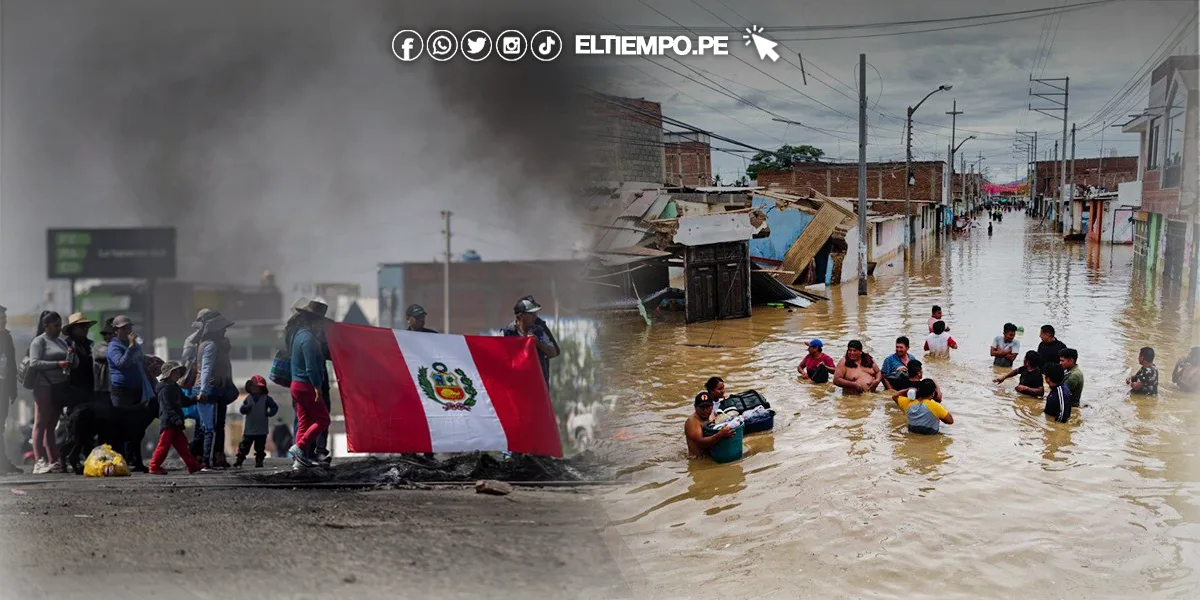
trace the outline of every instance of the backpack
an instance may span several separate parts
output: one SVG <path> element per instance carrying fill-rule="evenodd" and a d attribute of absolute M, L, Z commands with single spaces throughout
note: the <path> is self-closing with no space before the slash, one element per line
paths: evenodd
<path fill-rule="evenodd" d="M 291 353 L 285 349 L 279 349 L 276 354 L 269 372 L 269 379 L 274 383 L 283 387 L 290 387 L 291 383 Z"/>
<path fill-rule="evenodd" d="M 30 377 L 32 360 L 28 348 L 25 354 L 18 366 L 16 376 L 26 390 L 34 390 L 36 385 L 37 376 Z"/>

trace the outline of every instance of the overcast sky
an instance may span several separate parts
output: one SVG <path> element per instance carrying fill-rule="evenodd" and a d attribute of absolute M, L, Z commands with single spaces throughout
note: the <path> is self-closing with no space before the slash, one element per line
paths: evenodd
<path fill-rule="evenodd" d="M 1195 53 L 1197 25 L 1180 26 L 1196 13 L 1195 1 L 1124 0 L 1064 13 L 978 27 L 868 38 L 781 42 L 779 63 L 763 61 L 741 41 L 741 31 L 731 31 L 733 52 L 750 66 L 733 57 L 681 58 L 686 67 L 666 57 L 622 57 L 624 72 L 606 82 L 612 92 L 662 102 L 665 115 L 760 148 L 774 149 L 783 144 L 811 144 L 823 149 L 827 156 L 857 161 L 857 64 L 859 52 L 867 54 L 868 160 L 904 160 L 903 125 L 906 108 L 943 83 L 954 88 L 934 95 L 918 109 L 914 129 L 914 160 L 945 159 L 953 100 L 958 101 L 959 142 L 966 134 L 979 136 L 961 146 L 970 164 L 983 153 L 985 167 L 996 182 L 1013 180 L 1017 163 L 1013 151 L 1014 130 L 1039 130 L 1040 149 L 1049 149 L 1062 133 L 1062 121 L 1029 110 L 1029 77 L 1070 77 L 1070 119 L 1083 127 L 1159 51 L 1165 40 L 1179 34 L 1183 43 L 1166 48 L 1168 53 Z M 687 35 L 671 18 L 687 28 L 755 24 L 763 26 L 767 37 L 777 40 L 875 34 L 963 25 L 972 21 L 945 22 L 903 27 L 823 31 L 779 31 L 783 27 L 874 23 L 973 16 L 1076 4 L 1087 0 L 957 0 L 953 2 L 905 0 L 811 0 L 783 1 L 674 0 L 620 0 L 595 20 L 614 33 L 622 33 L 605 19 L 622 26 L 664 26 Z M 1076 157 L 1106 155 L 1115 147 L 1124 155 L 1136 155 L 1136 138 L 1107 126 L 1146 106 L 1148 80 L 1114 110 L 1108 120 L 1088 125 L 1077 134 Z M 728 182 L 743 173 L 748 154 L 713 153 L 713 169 Z M 762 108 L 749 106 L 714 89 L 714 83 Z M 768 112 L 813 128 L 773 122 Z M 802 53 L 808 85 L 804 85 L 797 53 Z M 716 147 L 733 148 L 730 144 L 713 140 Z M 1034 98 L 1035 107 L 1050 105 Z M 705 83 L 690 81 L 673 70 Z"/>

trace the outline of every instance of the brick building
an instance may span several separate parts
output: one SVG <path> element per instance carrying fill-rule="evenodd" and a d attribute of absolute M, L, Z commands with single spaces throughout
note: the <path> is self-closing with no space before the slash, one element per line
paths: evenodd
<path fill-rule="evenodd" d="M 647 100 L 609 96 L 595 99 L 591 112 L 591 119 L 586 128 L 596 145 L 590 168 L 590 180 L 597 181 L 663 183 L 666 177 L 662 114 L 661 105 Z"/>
<path fill-rule="evenodd" d="M 1073 183 L 1081 188 L 1092 187 L 1115 191 L 1120 183 L 1138 180 L 1138 156 L 1122 157 L 1076 158 Z M 1037 161 L 1036 166 L 1036 180 L 1035 195 L 1051 196 L 1059 187 L 1062 175 L 1059 171 L 1062 165 L 1061 161 Z M 1070 175 L 1071 161 L 1067 160 L 1068 178 Z M 1072 184 L 1072 180 L 1068 180 L 1068 185 Z"/>
<path fill-rule="evenodd" d="M 686 186 L 709 186 L 712 182 L 711 141 L 709 135 L 691 132 L 669 132 L 663 134 L 666 177 L 665 183 L 669 185 Z"/>
<path fill-rule="evenodd" d="M 551 318 L 557 307 L 562 317 L 579 316 L 581 308 L 598 292 L 596 286 L 587 286 L 579 281 L 587 264 L 581 261 L 549 260 L 539 261 L 452 262 L 450 266 L 450 314 L 451 333 L 474 335 L 505 326 L 513 320 L 513 305 L 524 295 L 531 295 L 542 305 L 545 319 Z M 444 263 L 418 263 L 380 264 L 378 272 L 379 300 L 379 327 L 404 328 L 406 306 L 413 303 L 421 304 L 428 312 L 427 326 L 441 331 L 444 314 Z"/>
<path fill-rule="evenodd" d="M 789 170 L 759 171 L 757 179 L 758 185 L 765 187 L 775 186 L 784 189 L 797 189 L 810 187 L 827 196 L 849 198 L 858 196 L 858 163 L 806 163 L 795 165 Z M 904 162 L 867 163 L 867 197 L 874 199 L 904 200 L 905 196 Z M 942 201 L 943 161 L 913 161 L 911 165 L 915 178 L 911 194 L 912 200 Z"/>
<path fill-rule="evenodd" d="M 1135 263 L 1142 272 L 1155 276 L 1161 274 L 1166 286 L 1177 287 L 1188 281 L 1189 295 L 1194 299 L 1200 285 L 1200 199 L 1197 187 L 1200 178 L 1197 131 L 1200 127 L 1200 61 L 1196 55 L 1169 57 L 1152 71 L 1150 92 L 1146 110 L 1123 126 L 1123 132 L 1140 134 L 1141 210 L 1134 215 L 1134 239 Z"/>

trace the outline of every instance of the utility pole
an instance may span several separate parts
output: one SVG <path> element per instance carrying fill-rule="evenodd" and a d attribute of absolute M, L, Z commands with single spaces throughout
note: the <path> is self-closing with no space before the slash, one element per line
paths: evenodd
<path fill-rule="evenodd" d="M 948 163 L 949 174 L 947 180 L 947 201 L 950 206 L 952 215 L 954 206 L 953 195 L 953 189 L 952 185 L 954 172 L 954 162 L 956 125 L 956 116 L 964 113 L 957 110 L 957 102 L 954 98 L 952 111 L 945 113 L 952 116 L 952 130 Z"/>
<path fill-rule="evenodd" d="M 966 186 L 967 180 L 967 168 L 965 160 L 965 155 L 960 156 L 961 164 L 961 171 L 963 175 L 961 179 L 961 195 L 965 211 L 967 208 Z"/>
<path fill-rule="evenodd" d="M 443 280 L 444 286 L 444 303 L 443 308 L 444 312 L 443 333 L 450 333 L 450 274 L 451 252 L 451 211 L 441 211 L 445 226 L 443 233 L 445 237 L 445 248 Z"/>
<path fill-rule="evenodd" d="M 1051 102 L 1054 106 L 1046 108 L 1033 107 L 1031 102 L 1028 109 L 1061 119 L 1063 124 L 1062 143 L 1062 162 L 1060 173 L 1057 178 L 1060 182 L 1059 197 L 1065 202 L 1068 218 L 1067 222 L 1070 223 L 1070 202 L 1065 199 L 1067 176 L 1066 150 L 1067 146 L 1067 129 L 1069 110 L 1069 77 L 1063 78 L 1034 79 L 1030 74 L 1030 95 Z M 1057 91 L 1055 92 L 1035 93 L 1034 84 L 1040 84 Z M 1061 222 L 1060 214 L 1061 208 L 1055 211 L 1056 222 Z M 1061 111 L 1061 115 L 1051 113 L 1057 113 Z M 1061 87 L 1057 84 L 1061 81 Z M 1061 100 L 1055 99 L 1061 96 Z"/>
<path fill-rule="evenodd" d="M 1102 125 L 1101 133 L 1100 152 L 1098 172 L 1099 183 L 1100 187 L 1104 188 L 1103 175 L 1104 142 L 1104 134 L 1108 126 L 1105 121 Z"/>
<path fill-rule="evenodd" d="M 1076 182 L 1075 175 L 1075 163 L 1076 141 L 1076 127 L 1075 123 L 1072 123 L 1071 132 L 1071 158 L 1069 175 L 1069 179 L 1071 187 L 1071 198 L 1072 206 L 1075 195 Z M 1074 227 L 1074 221 L 1072 218 L 1071 224 L 1072 232 Z"/>
<path fill-rule="evenodd" d="M 867 107 L 866 86 L 866 61 L 865 54 L 860 54 L 859 71 L 859 144 L 858 197 L 859 263 L 859 270 L 858 293 L 861 297 L 868 294 L 867 284 L 867 197 L 866 170 L 867 123 L 866 116 Z"/>
<path fill-rule="evenodd" d="M 911 196 L 911 186 L 915 184 L 915 176 L 912 171 L 912 117 L 916 110 L 930 97 L 937 92 L 951 89 L 952 85 L 942 85 L 932 91 L 914 106 L 909 106 L 907 111 L 906 132 L 905 202 L 905 212 L 906 222 L 905 227 L 906 235 L 905 248 L 915 241 L 915 234 L 912 227 Z"/>
<path fill-rule="evenodd" d="M 1051 160 L 1053 169 L 1052 182 L 1058 182 L 1059 178 L 1058 145 L 1058 141 L 1056 140 Z M 1056 223 L 1061 222 L 1061 207 L 1059 207 L 1056 194 L 1052 186 L 1051 191 L 1051 196 L 1054 200 L 1054 208 L 1051 212 L 1051 217 Z M 1057 224 L 1053 227 L 1057 228 Z"/>

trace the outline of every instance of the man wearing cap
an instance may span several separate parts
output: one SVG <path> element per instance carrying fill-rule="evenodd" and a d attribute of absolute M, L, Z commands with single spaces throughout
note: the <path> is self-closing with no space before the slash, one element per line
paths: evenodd
<path fill-rule="evenodd" d="M 142 349 L 135 334 L 132 320 L 124 315 L 118 315 L 113 322 L 115 337 L 108 347 L 107 356 L 111 378 L 110 385 L 110 398 L 114 406 L 136 406 L 144 400 L 153 397 L 155 392 L 145 373 Z M 142 464 L 141 444 L 135 442 L 116 449 L 125 457 L 133 469 L 145 472 L 149 470 Z"/>
<path fill-rule="evenodd" d="M 420 304 L 411 304 L 406 311 L 406 322 L 408 331 L 432 333 L 439 333 L 436 331 L 425 327 L 427 312 Z"/>
<path fill-rule="evenodd" d="M 830 376 L 837 367 L 832 357 L 823 352 L 823 342 L 818 339 L 814 339 L 809 342 L 807 349 L 807 355 L 803 358 L 798 367 L 799 374 L 803 378 L 819 384 L 828 383 Z"/>
<path fill-rule="evenodd" d="M 541 310 L 541 307 L 528 296 L 518 301 L 514 308 L 515 320 L 502 330 L 502 335 L 506 337 L 533 337 L 538 350 L 539 360 L 547 387 L 549 389 L 549 360 L 558 356 L 560 352 L 559 347 L 549 333 L 548 328 L 538 324 L 537 312 Z"/>
<path fill-rule="evenodd" d="M 103 341 L 95 347 L 93 353 L 94 359 L 93 364 L 96 399 L 101 400 L 110 398 L 111 393 L 110 380 L 111 376 L 107 359 L 108 348 L 115 336 L 113 325 L 114 319 L 110 317 L 103 322 L 100 332 Z"/>
<path fill-rule="evenodd" d="M 703 435 L 703 427 L 712 421 L 714 408 L 714 400 L 707 391 L 697 394 L 694 400 L 694 413 L 688 417 L 685 423 L 685 435 L 688 446 L 689 457 L 698 458 L 706 455 L 711 447 L 721 440 L 731 437 L 735 434 L 735 429 L 727 427 L 720 429 L 712 435 L 707 437 Z"/>
<path fill-rule="evenodd" d="M 7 456 L 5 432 L 10 405 L 17 397 L 18 388 L 16 375 L 17 369 L 15 349 L 11 334 L 7 329 L 7 315 L 5 307 L 0 306 L 0 475 L 14 473 L 23 473 L 22 469 L 11 463 Z"/>

